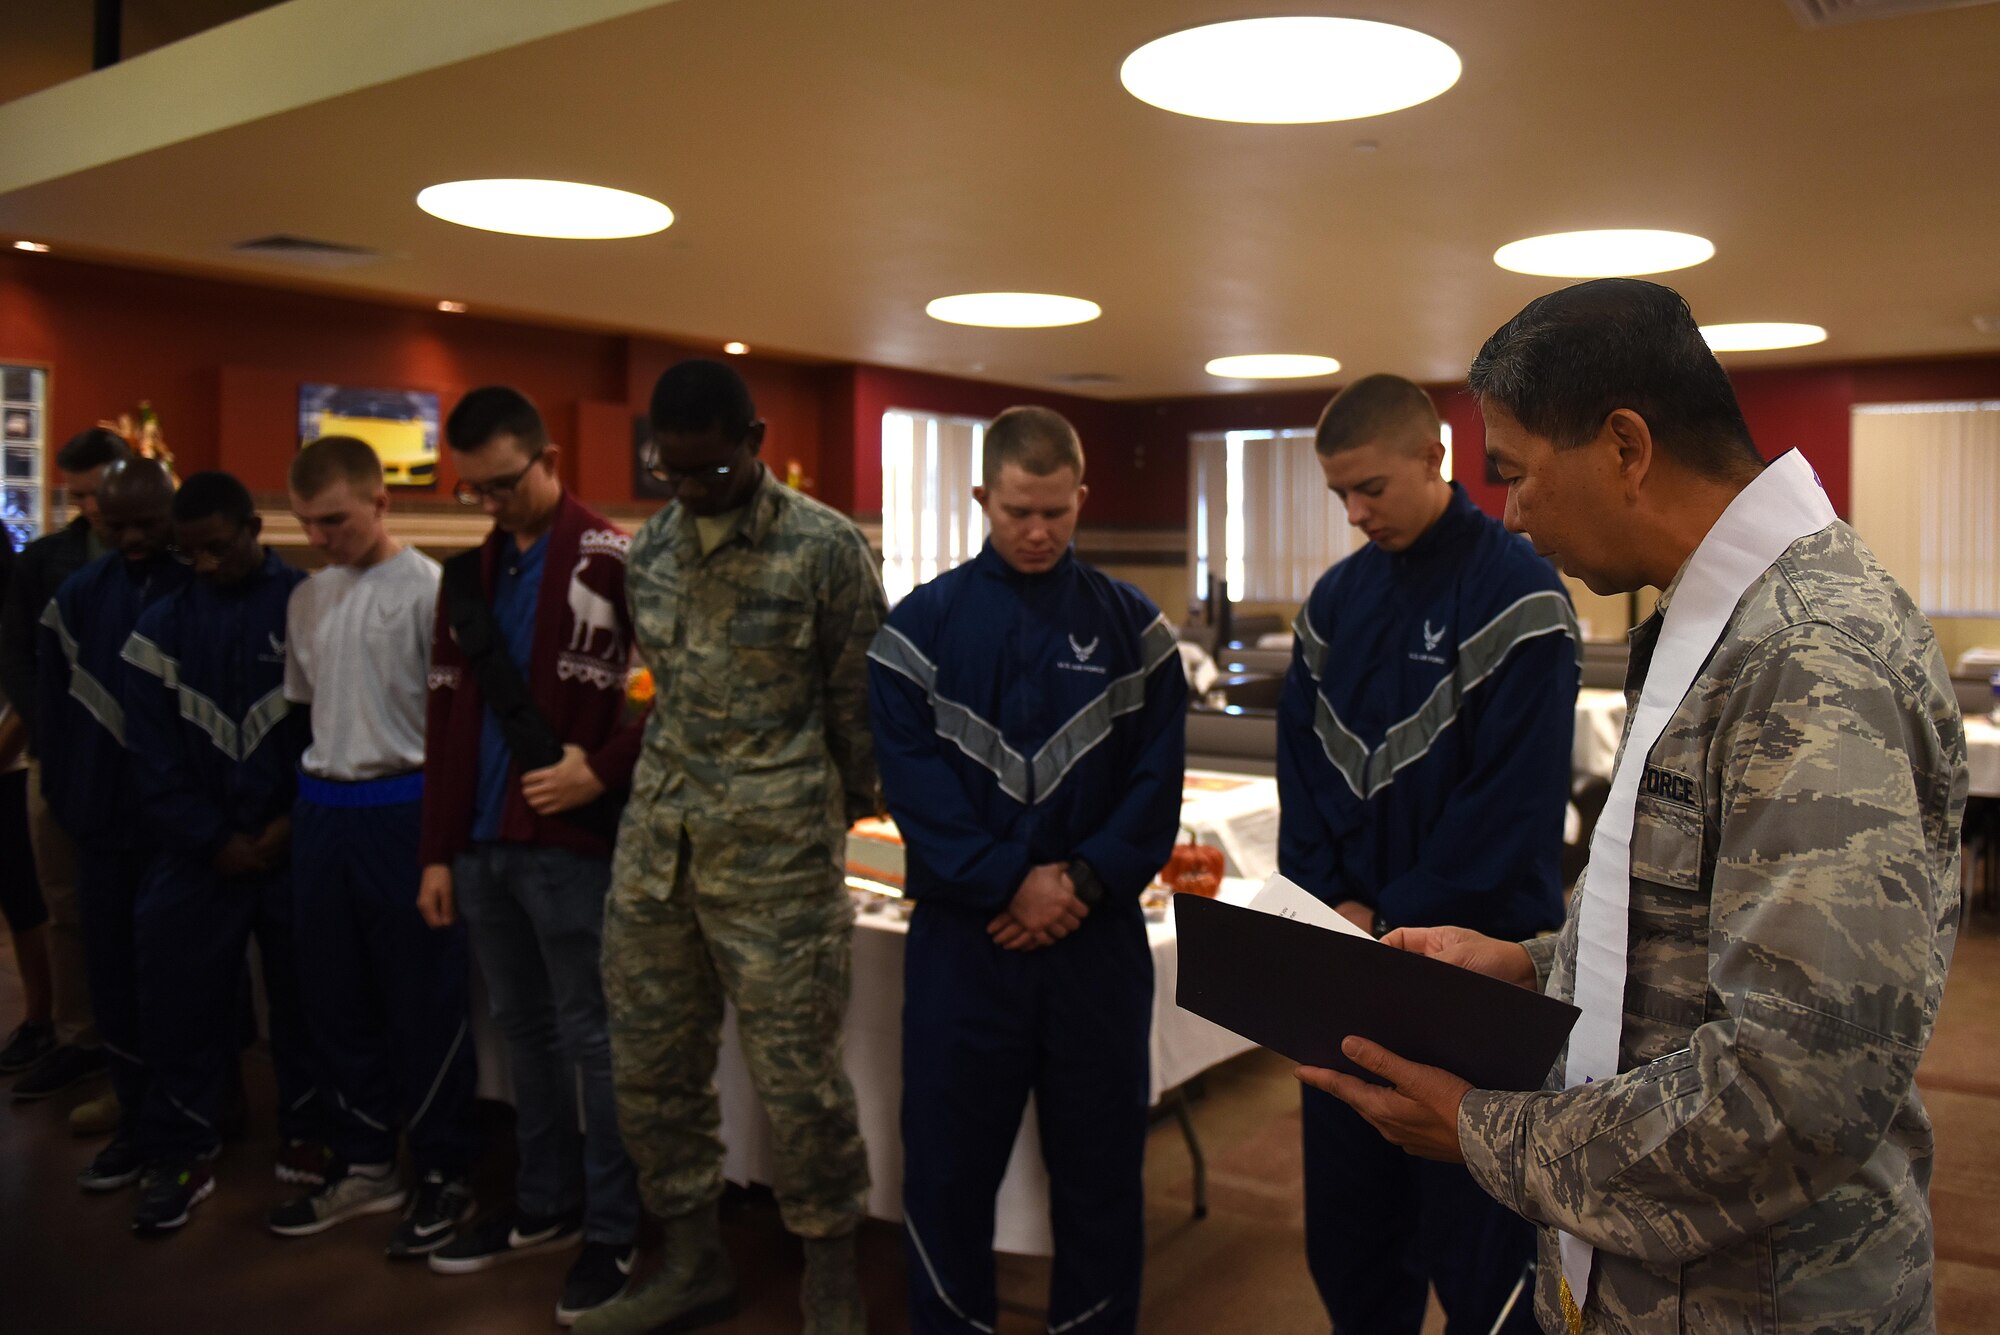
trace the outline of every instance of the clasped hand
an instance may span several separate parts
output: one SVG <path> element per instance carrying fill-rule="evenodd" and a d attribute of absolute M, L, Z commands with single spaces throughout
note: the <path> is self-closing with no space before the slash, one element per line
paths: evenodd
<path fill-rule="evenodd" d="M 280 815 L 255 834 L 240 832 L 231 834 L 213 856 L 212 867 L 219 874 L 225 876 L 240 876 L 269 873 L 281 867 L 288 856 L 291 824 L 289 815 Z"/>
<path fill-rule="evenodd" d="M 1076 929 L 1091 910 L 1077 895 L 1065 864 L 1053 863 L 1035 866 L 1022 883 L 1006 910 L 993 919 L 987 929 L 995 944 L 1010 950 L 1031 950 L 1045 948 Z"/>
<path fill-rule="evenodd" d="M 1419 1157 L 1449 1162 L 1463 1162 L 1457 1127 L 1460 1104 L 1474 1086 L 1447 1070 L 1411 1062 L 1357 1035 L 1344 1038 L 1341 1053 L 1358 1066 L 1389 1083 L 1383 1086 L 1325 1068 L 1298 1067 L 1298 1079 L 1345 1102 L 1392 1143 Z M 1399 929 L 1384 936 L 1382 944 L 1428 956 L 1531 989 L 1535 986 L 1534 966 L 1521 946 L 1457 927 Z"/>
<path fill-rule="evenodd" d="M 605 792 L 606 787 L 589 765 L 584 748 L 574 744 L 564 744 L 562 759 L 553 765 L 526 772 L 521 776 L 522 793 L 531 809 L 541 816 L 551 816 L 587 805 Z"/>

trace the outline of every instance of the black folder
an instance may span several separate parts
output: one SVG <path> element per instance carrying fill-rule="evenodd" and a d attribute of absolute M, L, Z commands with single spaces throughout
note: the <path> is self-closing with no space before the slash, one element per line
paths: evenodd
<path fill-rule="evenodd" d="M 1350 1034 L 1366 1038 L 1409 1060 L 1446 1069 L 1484 1090 L 1539 1090 L 1581 1011 L 1572 1005 L 1447 963 L 1313 925 L 1187 893 L 1172 897 L 1178 940 L 1178 1005 L 1303 1065 L 1331 1068 L 1375 1080 L 1340 1054 L 1340 1042 Z"/>

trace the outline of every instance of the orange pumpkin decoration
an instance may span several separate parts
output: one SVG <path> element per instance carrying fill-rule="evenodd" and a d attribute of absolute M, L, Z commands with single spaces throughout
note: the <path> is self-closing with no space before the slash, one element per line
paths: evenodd
<path fill-rule="evenodd" d="M 1226 865 L 1225 855 L 1219 848 L 1194 842 L 1175 844 L 1168 863 L 1161 873 L 1161 880 L 1175 893 L 1191 893 L 1213 898 L 1220 888 Z"/>

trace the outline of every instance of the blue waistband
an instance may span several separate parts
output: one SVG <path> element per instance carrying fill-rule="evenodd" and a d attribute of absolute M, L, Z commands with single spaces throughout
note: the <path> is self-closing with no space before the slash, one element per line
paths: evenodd
<path fill-rule="evenodd" d="M 298 795 L 300 799 L 328 808 L 365 808 L 397 805 L 420 801 L 423 793 L 423 775 L 420 770 L 369 781 L 347 782 L 320 779 L 301 772 L 298 777 Z"/>

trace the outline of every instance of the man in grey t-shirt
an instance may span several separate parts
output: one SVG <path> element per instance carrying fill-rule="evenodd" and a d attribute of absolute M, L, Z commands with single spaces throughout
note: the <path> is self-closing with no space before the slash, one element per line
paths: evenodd
<path fill-rule="evenodd" d="M 295 590 L 288 608 L 286 694 L 311 708 L 313 740 L 302 761 L 293 837 L 300 972 L 308 1018 L 341 1110 L 332 1135 L 333 1162 L 323 1189 L 275 1208 L 268 1227 L 282 1236 L 312 1235 L 355 1215 L 405 1210 L 387 1253 L 393 1258 L 422 1258 L 450 1241 L 473 1207 L 464 1180 L 474 1145 L 468 1117 L 476 1076 L 468 1031 L 468 946 L 463 924 L 432 929 L 417 912 L 425 704 L 431 630 L 440 578 L 438 563 L 392 538 L 383 524 L 388 500 L 377 455 L 359 439 L 327 436 L 303 449 L 290 468 L 291 501 L 310 542 L 331 564 Z M 396 1174 L 397 1129 L 408 1138 L 416 1190 L 408 1191 Z"/>

